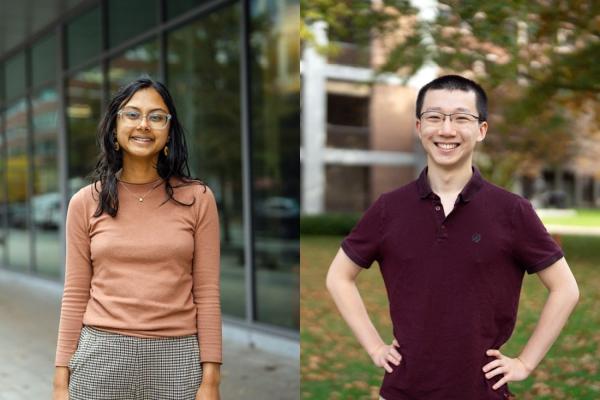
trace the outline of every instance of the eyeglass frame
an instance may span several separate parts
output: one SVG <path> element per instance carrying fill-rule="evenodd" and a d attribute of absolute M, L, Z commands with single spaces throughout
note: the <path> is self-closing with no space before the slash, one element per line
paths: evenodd
<path fill-rule="evenodd" d="M 154 110 L 149 113 L 144 114 L 139 111 L 135 111 L 140 113 L 141 114 L 140 121 L 137 123 L 138 127 L 142 120 L 146 120 L 146 121 L 149 127 L 150 125 L 150 121 L 148 121 L 147 117 L 151 114 L 156 112 L 156 110 Z M 163 129 L 167 127 L 169 123 L 172 118 L 172 114 L 166 113 L 164 114 L 167 118 L 165 125 L 160 128 L 152 128 L 155 129 Z M 116 114 L 120 117 L 122 118 L 122 114 L 126 111 L 123 108 L 118 110 Z"/>
<path fill-rule="evenodd" d="M 444 116 L 443 121 L 442 119 L 441 124 L 442 126 L 445 121 L 447 116 L 450 120 L 450 123 L 453 124 L 453 121 L 452 116 L 457 114 L 461 114 L 468 115 L 472 117 L 477 121 L 480 123 L 485 122 L 485 119 L 483 119 L 479 116 L 474 115 L 466 112 L 458 112 L 447 114 L 440 111 L 430 110 L 429 111 L 425 111 L 420 113 L 419 116 L 419 120 L 421 120 L 424 113 L 436 113 L 440 114 Z"/>

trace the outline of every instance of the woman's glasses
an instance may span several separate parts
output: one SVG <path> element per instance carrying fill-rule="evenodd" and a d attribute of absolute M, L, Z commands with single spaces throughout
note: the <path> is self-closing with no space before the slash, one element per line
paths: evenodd
<path fill-rule="evenodd" d="M 149 127 L 153 129 L 162 129 L 166 127 L 170 120 L 172 116 L 168 114 L 158 111 L 154 111 L 148 114 L 143 114 L 139 111 L 135 109 L 129 109 L 120 109 L 117 113 L 126 124 L 130 126 L 136 126 L 140 124 L 144 118 L 145 118 Z"/>

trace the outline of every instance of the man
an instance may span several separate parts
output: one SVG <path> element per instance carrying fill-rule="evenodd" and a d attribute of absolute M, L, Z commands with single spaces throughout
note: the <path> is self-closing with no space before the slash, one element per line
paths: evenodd
<path fill-rule="evenodd" d="M 475 146 L 485 138 L 488 127 L 486 94 L 478 84 L 461 76 L 449 75 L 433 80 L 419 91 L 416 108 L 416 130 L 427 155 L 427 166 L 416 181 L 379 197 L 343 242 L 327 274 L 327 286 L 341 314 L 376 366 L 386 370 L 379 396 L 386 400 L 471 400 L 504 399 L 511 397 L 506 382 L 526 379 L 543 358 L 559 334 L 578 300 L 578 287 L 561 250 L 547 232 L 528 201 L 485 181 L 471 163 Z M 549 294 L 534 332 L 518 357 L 505 356 L 499 349 L 510 337 L 515 324 L 523 273 L 536 273 Z M 375 261 L 379 263 L 389 300 L 394 339 L 391 344 L 384 343 L 370 320 L 355 282 L 359 273 Z"/>

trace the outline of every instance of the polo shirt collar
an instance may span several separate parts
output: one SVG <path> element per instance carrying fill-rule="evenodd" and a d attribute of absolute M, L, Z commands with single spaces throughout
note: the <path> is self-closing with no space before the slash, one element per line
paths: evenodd
<path fill-rule="evenodd" d="M 461 201 L 465 202 L 469 202 L 476 193 L 480 190 L 483 185 L 483 179 L 478 169 L 473 166 L 472 168 L 473 172 L 472 176 L 458 196 Z M 434 194 L 428 182 L 427 175 L 428 167 L 425 167 L 419 176 L 416 182 L 419 195 L 422 199 L 428 198 L 430 195 Z"/>

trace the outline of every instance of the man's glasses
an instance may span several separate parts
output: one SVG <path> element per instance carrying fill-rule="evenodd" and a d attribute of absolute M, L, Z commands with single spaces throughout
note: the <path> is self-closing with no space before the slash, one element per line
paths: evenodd
<path fill-rule="evenodd" d="M 429 126 L 436 127 L 441 127 L 444 122 L 446 117 L 449 117 L 451 124 L 456 127 L 466 126 L 476 121 L 479 121 L 479 117 L 468 113 L 455 113 L 447 114 L 435 111 L 427 111 L 420 114 L 420 118 L 423 123 Z"/>
<path fill-rule="evenodd" d="M 166 127 L 170 120 L 172 116 L 169 114 L 164 113 L 159 111 L 155 111 L 148 114 L 143 114 L 139 111 L 134 109 L 121 109 L 117 113 L 127 125 L 132 126 L 138 126 L 142 121 L 145 117 L 149 127 L 153 129 L 162 129 Z"/>

